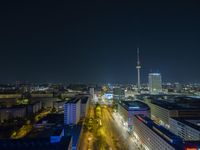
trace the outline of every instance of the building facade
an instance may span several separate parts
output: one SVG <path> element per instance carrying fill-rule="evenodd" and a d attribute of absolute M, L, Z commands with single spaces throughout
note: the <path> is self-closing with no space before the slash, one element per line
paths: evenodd
<path fill-rule="evenodd" d="M 32 103 L 27 105 L 27 113 L 30 114 L 34 114 L 38 112 L 42 109 L 42 105 L 41 101 L 36 101 L 38 102 L 34 102 Z"/>
<path fill-rule="evenodd" d="M 150 73 L 149 76 L 149 89 L 150 93 L 154 94 L 158 94 L 162 92 L 162 81 L 161 74 L 159 73 Z"/>
<path fill-rule="evenodd" d="M 6 120 L 16 118 L 21 118 L 26 117 L 26 112 L 27 114 L 26 107 L 27 106 L 12 106 L 14 107 L 5 108 L 7 107 L 4 108 L 0 108 L 0 121 L 3 122 Z"/>
<path fill-rule="evenodd" d="M 138 140 L 141 145 L 143 145 L 144 148 L 150 150 L 183 150 L 184 148 L 182 139 L 177 136 L 164 128 L 165 127 L 159 126 L 152 121 L 152 120 L 147 117 L 145 117 L 142 115 L 136 115 L 133 117 L 134 123 L 134 134 Z"/>
<path fill-rule="evenodd" d="M 64 111 L 64 105 L 66 102 L 67 101 L 60 100 L 59 101 L 55 101 L 53 104 L 53 106 L 57 112 L 61 112 Z"/>
<path fill-rule="evenodd" d="M 67 125 L 72 124 L 76 124 L 80 121 L 81 107 L 81 99 L 76 97 L 74 98 L 73 98 L 65 103 L 64 108 L 64 124 Z"/>
<path fill-rule="evenodd" d="M 170 118 L 170 131 L 184 139 L 186 141 L 200 141 L 200 118 Z"/>
<path fill-rule="evenodd" d="M 94 97 L 94 88 L 89 88 L 89 93 L 92 97 L 93 99 Z"/>
<path fill-rule="evenodd" d="M 149 107 L 145 104 L 139 101 L 123 101 L 119 103 L 119 110 L 118 112 L 123 119 L 123 123 L 128 126 L 129 130 L 132 130 L 133 126 L 133 116 L 137 114 L 143 114 L 145 116 L 150 116 L 150 111 Z"/>
<path fill-rule="evenodd" d="M 168 128 L 170 128 L 170 123 L 169 121 L 171 117 L 192 117 L 197 116 L 195 117 L 200 117 L 200 111 L 198 107 L 198 105 L 194 107 L 192 105 L 191 108 L 188 104 L 188 106 L 184 106 L 182 103 L 182 102 L 177 103 L 176 101 L 170 102 L 169 101 L 171 100 L 149 100 L 145 103 L 150 107 L 151 111 L 151 119 L 152 119 L 158 123 Z"/>
<path fill-rule="evenodd" d="M 81 97 L 81 118 L 82 118 L 86 117 L 88 112 L 89 106 L 90 97 L 86 96 L 82 96 L 84 97 Z"/>
<path fill-rule="evenodd" d="M 119 87 L 114 87 L 113 90 L 113 99 L 116 103 L 117 102 L 121 101 L 125 99 L 125 90 Z"/>

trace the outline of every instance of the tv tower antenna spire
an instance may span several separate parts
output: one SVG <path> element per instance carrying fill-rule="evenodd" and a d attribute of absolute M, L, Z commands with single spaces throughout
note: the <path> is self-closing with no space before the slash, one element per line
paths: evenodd
<path fill-rule="evenodd" d="M 140 61 L 139 48 L 137 48 L 137 67 L 136 65 L 137 73 L 137 84 L 138 90 L 139 92 L 141 87 L 140 80 L 140 70 L 141 68 Z"/>

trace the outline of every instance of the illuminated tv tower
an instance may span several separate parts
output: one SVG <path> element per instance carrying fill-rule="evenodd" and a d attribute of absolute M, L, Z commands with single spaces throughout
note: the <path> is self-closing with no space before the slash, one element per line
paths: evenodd
<path fill-rule="evenodd" d="M 141 87 L 140 82 L 140 71 L 141 67 L 140 62 L 139 49 L 138 47 L 137 49 L 137 67 L 136 65 L 137 73 L 137 84 L 138 90 L 139 92 Z"/>

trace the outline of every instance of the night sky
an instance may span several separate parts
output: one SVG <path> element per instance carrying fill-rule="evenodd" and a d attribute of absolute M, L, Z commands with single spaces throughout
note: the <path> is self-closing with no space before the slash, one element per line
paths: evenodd
<path fill-rule="evenodd" d="M 108 0 L 79 1 L 68 2 L 67 0 L 63 1 L 54 1 L 50 0 L 32 1 L 28 0 L 20 1 L 5 1 L 0 4 L 0 69 L 0 82 L 14 82 L 17 80 L 35 82 L 52 82 L 75 83 L 136 83 L 136 48 L 139 47 L 141 52 L 142 74 L 142 81 L 147 83 L 147 76 L 149 72 L 160 72 L 164 82 L 200 82 L 200 4 L 199 0 L 177 1 L 149 1 L 135 0 L 127 1 L 115 1 L 111 2 Z"/>

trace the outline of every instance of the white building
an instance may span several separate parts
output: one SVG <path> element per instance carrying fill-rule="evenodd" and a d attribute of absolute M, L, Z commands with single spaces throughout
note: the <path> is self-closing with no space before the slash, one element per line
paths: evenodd
<path fill-rule="evenodd" d="M 74 98 L 73 98 L 65 103 L 64 108 L 64 124 L 67 125 L 72 124 L 76 124 L 80 121 L 81 107 L 81 99 L 76 97 Z"/>
<path fill-rule="evenodd" d="M 194 117 L 192 116 L 200 117 L 200 111 L 198 106 L 200 105 L 196 103 L 197 107 L 189 106 L 189 104 L 185 106 L 182 101 L 174 102 L 168 102 L 171 100 L 149 100 L 149 101 L 145 103 L 150 107 L 151 113 L 151 118 L 158 123 L 168 128 L 170 128 L 170 126 L 169 119 L 172 117 Z M 192 104 L 192 99 L 191 102 Z"/>
<path fill-rule="evenodd" d="M 184 139 L 186 141 L 200 141 L 200 118 L 170 118 L 170 131 Z"/>
<path fill-rule="evenodd" d="M 120 115 L 123 119 L 123 123 L 128 125 L 129 130 L 132 130 L 133 126 L 133 116 L 137 114 L 141 114 L 145 116 L 150 116 L 150 109 L 146 104 L 139 101 L 124 101 L 120 102 L 118 107 L 118 111 Z"/>
<path fill-rule="evenodd" d="M 182 139 L 177 136 L 169 131 L 163 127 L 156 124 L 150 119 L 141 115 L 137 115 L 133 117 L 134 123 L 134 134 L 141 145 L 147 150 L 183 150 L 184 148 L 183 144 Z"/>
<path fill-rule="evenodd" d="M 151 94 L 158 94 L 162 92 L 162 83 L 161 74 L 159 73 L 149 73 L 149 90 Z"/>
<path fill-rule="evenodd" d="M 94 97 L 94 88 L 91 88 L 90 87 L 89 92 L 93 99 Z"/>

